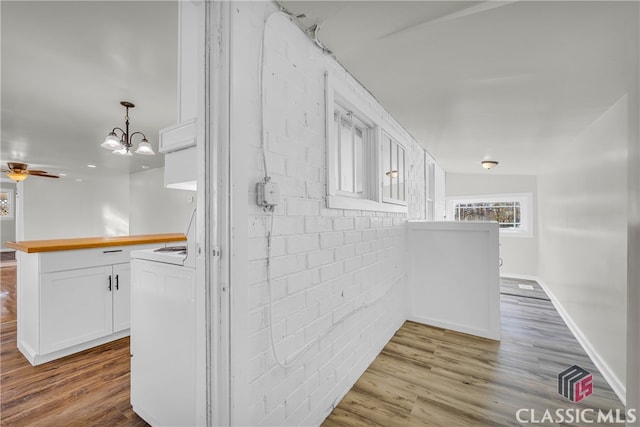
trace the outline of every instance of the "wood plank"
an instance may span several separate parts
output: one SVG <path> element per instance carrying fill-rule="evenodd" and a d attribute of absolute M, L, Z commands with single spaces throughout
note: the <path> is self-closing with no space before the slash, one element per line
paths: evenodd
<path fill-rule="evenodd" d="M 186 236 L 181 233 L 166 233 L 164 234 L 153 234 L 110 237 L 95 237 L 45 240 L 38 240 L 11 242 L 6 242 L 5 246 L 27 253 L 33 253 L 59 251 L 94 248 L 156 243 L 186 241 Z"/>
<path fill-rule="evenodd" d="M 415 404 L 417 397 L 417 392 L 405 388 L 401 388 L 389 381 L 380 381 L 380 377 L 373 372 L 368 371 L 361 376 L 354 386 L 355 389 L 370 397 L 396 408 L 400 412 L 410 412 Z"/>
<path fill-rule="evenodd" d="M 340 407 L 336 407 L 332 413 L 332 416 L 323 422 L 323 427 L 386 427 L 386 426 L 378 424 L 367 418 L 345 410 Z"/>
<path fill-rule="evenodd" d="M 457 409 L 455 406 L 446 405 L 427 399 L 419 397 L 411 415 L 415 425 L 418 420 L 421 425 L 438 426 L 464 427 L 475 426 L 489 426 L 496 427 L 508 425 L 518 426 L 519 424 L 515 422 L 508 424 L 504 424 L 495 419 L 489 419 L 472 416 L 466 411 Z"/>
<path fill-rule="evenodd" d="M 410 411 L 397 406 L 388 404 L 372 396 L 357 389 L 353 388 L 343 399 L 339 405 L 344 409 L 368 420 L 373 424 L 391 427 L 394 426 L 406 426 L 410 419 Z"/>

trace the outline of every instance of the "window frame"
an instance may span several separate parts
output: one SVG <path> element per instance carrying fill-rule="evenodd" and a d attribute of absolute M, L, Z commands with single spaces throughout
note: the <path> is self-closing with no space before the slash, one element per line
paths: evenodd
<path fill-rule="evenodd" d="M 362 166 L 362 175 L 358 178 L 361 180 L 362 192 L 358 192 L 357 184 L 358 180 L 356 160 L 356 147 L 354 139 L 351 142 L 351 149 L 352 153 L 351 166 L 351 184 L 354 191 L 349 191 L 342 189 L 342 145 L 332 148 L 333 156 L 337 156 L 337 162 L 332 157 L 332 174 L 331 178 L 335 183 L 335 194 L 342 196 L 360 199 L 368 199 L 371 192 L 371 184 L 368 178 L 370 174 L 370 161 L 368 165 L 366 160 L 370 158 L 373 147 L 373 130 L 370 125 L 362 120 L 359 115 L 346 109 L 341 104 L 336 104 L 334 108 L 334 117 L 337 111 L 339 113 L 337 125 L 334 120 L 334 126 L 338 126 L 339 132 L 334 127 L 334 133 L 331 135 L 338 135 L 340 140 L 340 144 L 342 144 L 341 129 L 343 117 L 348 117 L 350 121 L 352 131 L 351 135 L 352 139 L 354 134 L 353 130 L 359 128 L 362 132 Z M 338 141 L 332 139 L 332 145 Z"/>
<path fill-rule="evenodd" d="M 467 196 L 446 197 L 446 209 L 447 220 L 455 221 L 455 206 L 461 203 L 520 202 L 520 221 L 521 227 L 517 229 L 513 228 L 499 228 L 501 234 L 505 236 L 516 237 L 533 237 L 533 193 L 518 193 L 498 194 Z"/>
<path fill-rule="evenodd" d="M 434 221 L 435 217 L 435 161 L 425 152 L 424 156 L 425 178 L 425 219 L 428 221 Z"/>
<path fill-rule="evenodd" d="M 407 204 L 407 151 L 405 145 L 399 142 L 399 140 L 391 135 L 387 130 L 383 130 L 380 145 L 380 178 L 382 182 L 382 189 L 381 194 L 383 203 L 388 203 L 406 206 Z M 387 147 L 387 143 L 397 146 L 396 162 L 398 163 L 397 169 L 402 171 L 402 179 L 404 183 L 403 190 L 403 199 L 393 197 L 393 182 L 391 183 L 390 190 L 391 196 L 385 196 L 384 191 L 384 187 L 387 173 L 391 172 L 392 165 L 384 165 L 383 163 L 385 159 L 384 151 Z M 402 166 L 400 166 L 399 150 L 402 150 Z M 390 153 L 389 163 L 393 163 L 392 153 Z"/>
<path fill-rule="evenodd" d="M 406 204 L 398 204 L 382 201 L 382 180 L 380 176 L 381 167 L 380 150 L 380 142 L 382 135 L 381 120 L 377 121 L 373 118 L 380 116 L 379 112 L 352 87 L 346 82 L 327 72 L 325 76 L 325 127 L 326 151 L 325 155 L 326 163 L 326 204 L 327 208 L 407 213 L 408 211 Z M 333 137 L 336 133 L 334 115 L 336 107 L 351 113 L 358 120 L 368 127 L 367 138 L 368 147 L 363 156 L 363 197 L 356 197 L 341 191 L 336 179 L 336 169 L 337 165 L 333 163 L 337 148 Z M 405 164 L 406 162 L 406 147 L 405 149 Z"/>

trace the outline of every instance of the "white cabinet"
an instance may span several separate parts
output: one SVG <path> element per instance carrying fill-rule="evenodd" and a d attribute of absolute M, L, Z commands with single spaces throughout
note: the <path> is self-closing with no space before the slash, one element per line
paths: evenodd
<path fill-rule="evenodd" d="M 122 263 L 111 266 L 84 268 L 43 274 L 41 288 L 41 338 L 40 349 L 42 353 L 49 353 L 128 329 L 130 324 L 130 263 Z"/>
<path fill-rule="evenodd" d="M 18 348 L 34 366 L 129 335 L 131 303 L 131 284 L 130 251 L 158 247 L 156 243 L 151 245 L 137 245 L 37 253 L 18 252 Z"/>
<path fill-rule="evenodd" d="M 40 352 L 49 353 L 111 334 L 113 330 L 112 325 L 112 301 L 111 292 L 107 288 L 107 279 L 111 273 L 112 267 L 96 267 L 42 274 L 41 282 L 41 333 Z"/>
<path fill-rule="evenodd" d="M 205 2 L 200 0 L 184 0 L 179 2 L 179 28 L 178 63 L 179 67 L 178 80 L 178 95 L 179 103 L 177 124 L 161 130 L 160 134 L 159 151 L 165 155 L 165 186 L 169 188 L 196 191 L 197 187 L 198 156 L 197 141 L 204 137 L 204 124 L 203 118 L 205 78 L 205 67 L 204 62 L 205 20 L 201 18 L 205 15 Z"/>

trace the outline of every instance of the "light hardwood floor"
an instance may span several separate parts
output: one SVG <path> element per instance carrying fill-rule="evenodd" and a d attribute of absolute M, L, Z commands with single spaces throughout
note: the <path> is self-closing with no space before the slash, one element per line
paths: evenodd
<path fill-rule="evenodd" d="M 400 329 L 365 373 L 325 421 L 323 426 L 484 426 L 517 425 L 515 411 L 522 407 L 538 410 L 561 408 L 622 409 L 621 404 L 564 324 L 550 302 L 542 299 L 503 295 L 502 300 L 502 342 L 496 342 L 409 322 Z M 1 267 L 0 372 L 0 426 L 144 426 L 148 425 L 134 413 L 129 403 L 129 339 L 124 339 L 33 368 L 16 349 L 15 288 L 15 267 Z M 571 403 L 556 392 L 556 373 L 575 363 L 594 375 L 594 394 L 577 404 Z"/>
<path fill-rule="evenodd" d="M 410 322 L 406 322 L 324 422 L 323 427 L 344 426 L 518 426 L 516 412 L 521 408 L 535 409 L 534 419 L 540 420 L 546 408 L 555 412 L 556 408 L 619 410 L 624 413 L 623 406 L 561 319 L 549 300 L 509 295 L 501 295 L 502 323 L 502 340 L 498 342 Z M 578 403 L 571 403 L 557 392 L 557 373 L 575 364 L 593 373 L 594 394 Z M 522 412 L 521 419 L 529 421 L 531 413 Z M 563 423 L 566 426 L 585 424 Z"/>

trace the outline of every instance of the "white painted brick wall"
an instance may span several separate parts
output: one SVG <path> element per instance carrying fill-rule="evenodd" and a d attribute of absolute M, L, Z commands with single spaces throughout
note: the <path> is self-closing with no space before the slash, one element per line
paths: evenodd
<path fill-rule="evenodd" d="M 259 52 L 265 20 L 276 5 L 238 2 L 234 6 L 233 23 L 238 51 L 233 54 L 236 80 L 233 112 L 236 133 L 244 136 L 243 140 L 233 140 L 231 144 L 247 144 L 246 158 L 232 159 L 232 166 L 248 168 L 248 195 L 236 195 L 246 203 L 249 244 L 245 254 L 238 253 L 234 256 L 246 256 L 246 283 L 231 283 L 236 323 L 232 323 L 233 358 L 237 367 L 234 373 L 232 421 L 242 425 L 300 426 L 320 424 L 360 375 L 406 318 L 406 268 L 403 258 L 406 219 L 424 218 L 424 152 L 372 97 L 332 59 L 316 48 L 288 18 L 277 15 L 268 19 L 264 53 L 265 134 L 269 175 L 280 187 L 281 198 L 273 216 L 270 269 L 273 319 L 269 318 L 269 296 L 266 271 L 267 243 L 270 216 L 255 205 L 255 184 L 264 174 L 260 146 L 260 110 L 256 107 Z M 408 180 L 407 187 L 408 214 L 326 208 L 325 109 L 324 77 L 326 70 L 343 79 L 380 117 L 392 121 L 395 131 L 406 139 Z M 270 347 L 269 326 L 271 320 L 277 352 L 281 359 L 290 357 L 306 346 L 310 348 L 295 365 L 286 369 L 277 366 Z"/>

